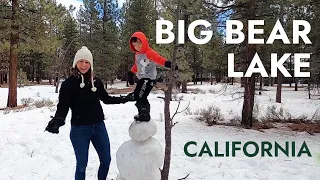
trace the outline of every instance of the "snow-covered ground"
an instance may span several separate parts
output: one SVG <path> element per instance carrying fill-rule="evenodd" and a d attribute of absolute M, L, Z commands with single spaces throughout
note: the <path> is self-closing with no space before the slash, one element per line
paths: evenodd
<path fill-rule="evenodd" d="M 175 116 L 174 121 L 180 122 L 174 126 L 172 134 L 172 156 L 170 180 L 174 180 L 184 177 L 190 173 L 187 180 L 223 180 L 227 179 L 250 180 L 320 180 L 320 134 L 310 135 L 304 132 L 281 131 L 277 129 L 272 129 L 262 132 L 234 127 L 218 126 L 207 126 L 203 123 L 197 122 L 194 115 L 188 115 L 182 113 Z M 50 115 L 54 115 L 55 106 L 51 107 L 35 108 L 20 112 L 10 112 L 0 111 L 0 180 L 62 180 L 73 179 L 76 162 L 72 146 L 69 138 L 70 122 L 68 121 L 65 126 L 61 127 L 58 135 L 48 133 L 43 131 L 50 119 Z M 280 153 L 279 157 L 262 157 L 260 152 L 256 157 L 246 157 L 242 151 L 237 151 L 236 157 L 209 157 L 207 153 L 200 157 L 188 157 L 184 152 L 184 145 L 191 140 L 197 142 L 197 146 L 189 146 L 190 153 L 200 152 L 205 140 L 214 154 L 215 148 L 215 141 L 219 143 L 219 152 L 225 152 L 227 142 L 239 141 L 243 143 L 253 140 L 259 144 L 263 141 L 276 142 L 282 145 L 286 142 L 296 142 L 296 156 L 302 143 L 305 141 L 312 155 L 310 158 L 304 153 L 301 157 L 287 157 Z M 192 112 L 209 105 L 214 105 L 220 108 L 224 119 L 231 119 L 241 114 L 242 100 L 236 92 L 244 91 L 238 85 L 223 87 L 223 85 L 189 85 L 189 89 L 201 89 L 203 94 L 177 94 L 178 97 L 182 96 L 181 109 L 185 108 L 190 100 L 190 111 Z M 133 102 L 119 105 L 103 105 L 104 112 L 106 117 L 105 121 L 111 142 L 112 160 L 108 178 L 116 178 L 118 171 L 115 158 L 117 150 L 123 142 L 129 140 L 128 129 L 137 111 Z M 320 106 L 320 100 L 309 100 L 306 91 L 299 91 L 295 92 L 288 88 L 284 88 L 282 96 L 282 104 L 275 104 L 275 87 L 269 87 L 260 95 L 255 96 L 259 106 L 260 116 L 272 105 L 283 108 L 294 116 L 304 115 L 311 117 Z M 151 117 L 156 120 L 158 131 L 155 137 L 164 145 L 164 132 L 163 111 L 164 101 L 157 96 L 163 96 L 162 92 L 154 92 L 149 97 L 151 105 Z M 30 97 L 34 99 L 50 98 L 56 105 L 58 96 L 53 86 L 30 86 L 18 89 L 18 102 L 22 98 Z M 94 149 L 91 145 L 87 170 L 87 180 L 96 180 L 99 159 Z M 5 107 L 8 89 L 0 87 L 0 108 Z M 171 105 L 172 114 L 176 109 L 178 102 L 172 100 Z M 118 83 L 111 87 L 125 87 L 125 84 Z M 70 111 L 66 119 L 70 120 Z"/>

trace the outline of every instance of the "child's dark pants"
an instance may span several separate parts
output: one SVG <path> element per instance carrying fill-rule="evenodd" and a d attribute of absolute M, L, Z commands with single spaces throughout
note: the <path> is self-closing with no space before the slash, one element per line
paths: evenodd
<path fill-rule="evenodd" d="M 143 78 L 138 81 L 136 87 L 134 91 L 135 101 L 136 99 L 136 104 L 135 104 L 138 110 L 138 115 L 135 116 L 135 120 L 140 121 L 149 121 L 150 119 L 150 104 L 147 98 L 156 82 L 156 80 L 152 80 L 147 78 Z"/>

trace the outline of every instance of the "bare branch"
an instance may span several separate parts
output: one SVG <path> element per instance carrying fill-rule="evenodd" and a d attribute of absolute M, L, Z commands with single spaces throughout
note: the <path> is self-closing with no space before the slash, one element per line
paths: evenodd
<path fill-rule="evenodd" d="M 273 14 L 261 14 L 263 15 L 258 15 L 254 17 L 258 18 L 262 17 L 260 18 L 267 17 L 273 17 L 275 15 Z"/>
<path fill-rule="evenodd" d="M 167 7 L 173 14 L 174 12 L 174 10 L 168 6 Z"/>
<path fill-rule="evenodd" d="M 231 98 L 232 96 L 232 101 L 239 100 L 243 99 L 244 98 L 244 94 L 243 96 L 244 92 L 234 92 L 233 94 L 232 92 Z M 237 95 L 240 95 L 238 97 L 234 97 Z"/>
<path fill-rule="evenodd" d="M 179 100 L 178 105 L 174 114 L 171 119 L 172 121 L 173 119 L 178 112 L 178 110 L 180 106 L 181 100 L 180 102 Z"/>
<path fill-rule="evenodd" d="M 179 122 L 176 122 L 172 125 L 172 129 L 177 123 Z"/>
<path fill-rule="evenodd" d="M 176 113 L 178 114 L 181 113 L 185 111 L 189 108 L 190 102 L 189 100 L 187 107 L 183 110 Z"/>
<path fill-rule="evenodd" d="M 187 178 L 190 174 L 191 173 L 187 174 L 184 178 L 177 179 L 179 180 L 183 180 Z"/>
<path fill-rule="evenodd" d="M 3 19 L 7 20 L 12 18 L 9 16 L 5 16 L 4 15 Z"/>
<path fill-rule="evenodd" d="M 315 0 L 313 1 L 312 2 L 311 0 L 310 5 L 320 5 L 320 2 L 319 2 Z"/>
<path fill-rule="evenodd" d="M 19 6 L 21 6 L 21 10 L 27 11 L 33 13 L 37 13 L 40 11 L 35 9 L 30 9 L 22 5 Z"/>
<path fill-rule="evenodd" d="M 161 4 L 161 6 L 165 7 L 171 11 L 171 13 L 175 13 L 175 12 L 172 8 L 167 5 L 165 5 L 167 4 L 161 1 L 157 1 Z"/>
<path fill-rule="evenodd" d="M 178 106 L 176 110 L 176 111 L 171 119 L 172 128 L 173 127 L 179 122 L 174 122 L 176 123 L 172 124 L 172 121 L 176 114 L 177 114 L 181 113 L 185 111 L 189 108 L 190 102 L 189 100 L 188 104 L 184 110 L 180 111 L 179 110 L 178 112 L 181 101 L 179 101 Z"/>
<path fill-rule="evenodd" d="M 168 89 L 168 88 L 165 84 L 157 82 L 154 86 L 155 87 L 160 90 L 164 91 L 165 93 Z"/>
<path fill-rule="evenodd" d="M 12 6 L 3 4 L 1 5 L 0 6 L 1 7 L 7 8 L 5 7 L 9 8 L 12 8 Z"/>
<path fill-rule="evenodd" d="M 320 48 L 319 50 L 311 54 L 313 55 L 320 54 Z"/>
<path fill-rule="evenodd" d="M 233 8 L 227 8 L 225 9 L 219 9 L 221 10 L 217 11 L 217 14 L 223 14 L 228 11 L 232 9 Z M 230 15 L 229 14 L 229 16 L 230 16 Z"/>
<path fill-rule="evenodd" d="M 238 5 L 233 4 L 226 6 L 219 6 L 214 3 L 208 2 L 205 0 L 202 2 L 207 5 L 210 5 L 216 8 L 223 9 L 227 8 L 231 8 L 238 7 L 236 8 L 245 7 L 245 5 L 248 3 L 242 3 Z"/>

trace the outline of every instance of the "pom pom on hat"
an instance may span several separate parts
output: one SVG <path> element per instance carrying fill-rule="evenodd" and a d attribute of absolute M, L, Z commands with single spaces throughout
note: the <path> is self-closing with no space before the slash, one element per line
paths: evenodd
<path fill-rule="evenodd" d="M 96 92 L 97 89 L 94 85 L 93 75 L 92 77 L 91 75 L 91 80 L 92 86 L 91 90 L 94 92 Z"/>
<path fill-rule="evenodd" d="M 91 90 L 94 92 L 96 92 L 97 88 L 96 87 L 92 87 Z"/>

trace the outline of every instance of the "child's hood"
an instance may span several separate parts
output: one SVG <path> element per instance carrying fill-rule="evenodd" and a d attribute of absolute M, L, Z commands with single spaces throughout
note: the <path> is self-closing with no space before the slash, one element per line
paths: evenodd
<path fill-rule="evenodd" d="M 142 47 L 139 53 L 146 53 L 148 49 L 150 49 L 149 45 L 148 40 L 145 35 L 144 33 L 140 32 L 135 32 L 131 37 L 129 41 L 130 47 L 132 51 L 137 52 L 136 50 L 130 41 L 131 39 L 131 38 L 135 37 L 140 39 L 142 43 Z"/>

